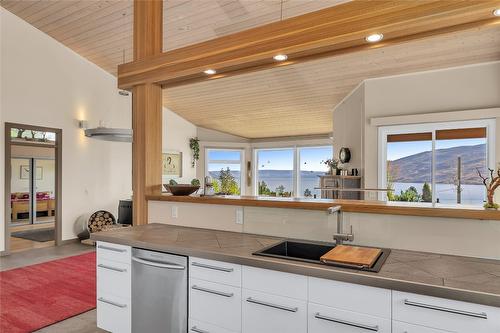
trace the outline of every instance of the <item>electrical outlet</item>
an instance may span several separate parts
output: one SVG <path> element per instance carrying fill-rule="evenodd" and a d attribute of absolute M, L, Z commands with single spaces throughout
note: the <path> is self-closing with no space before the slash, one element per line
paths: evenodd
<path fill-rule="evenodd" d="M 172 206 L 171 211 L 171 217 L 174 218 L 178 218 L 178 206 Z"/>
<path fill-rule="evenodd" d="M 236 224 L 243 224 L 243 208 L 237 208 L 236 211 Z"/>

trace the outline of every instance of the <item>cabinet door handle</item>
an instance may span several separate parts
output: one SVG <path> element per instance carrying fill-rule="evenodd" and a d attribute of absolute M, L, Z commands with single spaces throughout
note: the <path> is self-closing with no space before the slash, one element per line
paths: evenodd
<path fill-rule="evenodd" d="M 235 270 L 232 268 L 228 268 L 215 266 L 201 263 L 196 262 L 192 262 L 192 266 L 194 266 L 209 269 L 226 272 L 232 272 Z"/>
<path fill-rule="evenodd" d="M 201 333 L 211 333 L 208 331 L 200 329 L 195 326 L 194 325 L 191 329 L 192 332 Z"/>
<path fill-rule="evenodd" d="M 257 300 L 251 297 L 250 297 L 245 300 L 250 303 L 251 303 L 265 306 L 282 310 L 290 312 L 297 312 L 299 308 L 295 307 L 291 307 L 275 304 L 263 301 Z"/>
<path fill-rule="evenodd" d="M 111 247 L 104 245 L 98 245 L 98 248 L 102 249 L 116 252 L 121 253 L 127 252 L 127 250 L 126 249 L 122 249 Z"/>
<path fill-rule="evenodd" d="M 455 314 L 466 316 L 483 319 L 487 319 L 487 314 L 483 312 L 482 313 L 472 312 L 444 307 L 428 304 L 417 302 L 411 301 L 405 298 L 404 303 L 406 305 L 433 310 Z"/>
<path fill-rule="evenodd" d="M 99 301 L 113 306 L 121 308 L 124 308 L 128 305 L 115 302 L 105 299 L 101 297 L 99 297 L 98 300 Z"/>
<path fill-rule="evenodd" d="M 200 291 L 217 295 L 225 297 L 233 297 L 234 295 L 234 293 L 228 293 L 210 289 L 194 285 L 193 284 L 192 289 Z"/>
<path fill-rule="evenodd" d="M 125 272 L 128 270 L 124 268 L 119 268 L 115 267 L 102 264 L 98 264 L 98 267 L 106 269 L 115 271 L 120 272 Z"/>
<path fill-rule="evenodd" d="M 322 315 L 319 312 L 315 314 L 315 318 L 322 320 L 328 321 L 340 324 L 359 328 L 371 331 L 378 332 L 379 328 L 378 326 L 371 326 L 353 322 L 339 319 L 326 316 Z"/>

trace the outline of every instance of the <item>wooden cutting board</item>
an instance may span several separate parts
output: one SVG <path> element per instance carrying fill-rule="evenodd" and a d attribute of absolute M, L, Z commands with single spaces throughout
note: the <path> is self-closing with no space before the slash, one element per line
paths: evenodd
<path fill-rule="evenodd" d="M 377 248 L 361 247 L 345 245 L 338 245 L 320 258 L 323 263 L 340 263 L 354 265 L 359 265 L 363 266 L 372 267 L 380 255 L 382 250 Z"/>

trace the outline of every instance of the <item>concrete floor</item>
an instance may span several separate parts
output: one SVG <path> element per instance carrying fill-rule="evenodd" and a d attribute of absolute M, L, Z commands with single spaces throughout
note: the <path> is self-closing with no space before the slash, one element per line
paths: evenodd
<path fill-rule="evenodd" d="M 14 253 L 8 256 L 0 258 L 0 271 L 12 269 L 35 264 L 89 252 L 94 251 L 95 247 L 79 244 L 81 243 L 70 243 L 63 246 L 35 249 Z M 37 331 L 35 332 L 52 333 L 66 333 L 70 332 L 75 333 L 100 333 L 105 331 L 98 329 L 96 325 L 96 311 L 95 309 L 65 320 Z"/>

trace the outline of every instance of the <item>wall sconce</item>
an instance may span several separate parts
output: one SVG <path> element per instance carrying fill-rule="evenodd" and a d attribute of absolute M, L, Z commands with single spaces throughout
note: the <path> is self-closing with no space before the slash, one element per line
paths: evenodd
<path fill-rule="evenodd" d="M 84 120 L 79 120 L 78 123 L 78 127 L 81 129 L 87 129 L 88 127 L 88 121 Z"/>

